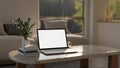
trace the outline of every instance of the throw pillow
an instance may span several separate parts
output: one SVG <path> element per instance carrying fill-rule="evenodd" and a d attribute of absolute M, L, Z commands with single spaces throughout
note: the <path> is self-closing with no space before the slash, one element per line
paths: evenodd
<path fill-rule="evenodd" d="M 4 22 L 0 21 L 0 35 L 6 35 L 6 34 L 3 27 L 3 23 Z"/>
<path fill-rule="evenodd" d="M 66 32 L 69 33 L 70 33 L 67 28 L 67 20 L 50 20 L 48 21 L 46 20 L 44 21 L 45 29 L 58 28 L 62 28 L 66 29 Z"/>
<path fill-rule="evenodd" d="M 12 24 L 3 24 L 4 28 L 4 29 L 8 35 L 21 35 L 21 34 L 20 30 L 16 28 L 17 27 Z"/>

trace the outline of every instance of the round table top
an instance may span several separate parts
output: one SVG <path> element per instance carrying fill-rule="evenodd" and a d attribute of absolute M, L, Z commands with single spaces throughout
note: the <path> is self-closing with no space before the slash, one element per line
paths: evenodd
<path fill-rule="evenodd" d="M 120 50 L 108 47 L 102 46 L 88 45 L 79 45 L 75 46 L 71 46 L 70 48 L 74 49 L 78 51 L 77 53 L 66 54 L 52 55 L 45 55 L 39 52 L 30 54 L 22 54 L 19 52 L 17 51 L 19 50 L 14 50 L 9 53 L 9 58 L 14 61 L 17 62 L 27 64 L 35 64 L 50 63 L 57 62 L 66 61 L 77 60 L 85 58 L 88 58 L 94 56 L 105 56 L 117 54 L 120 54 Z"/>

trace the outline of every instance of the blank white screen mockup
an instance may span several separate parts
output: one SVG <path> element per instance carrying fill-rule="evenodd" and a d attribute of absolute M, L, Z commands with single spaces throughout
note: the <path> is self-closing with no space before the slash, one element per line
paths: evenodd
<path fill-rule="evenodd" d="M 65 30 L 63 29 L 59 29 L 57 30 L 38 30 L 38 31 L 39 45 L 40 49 L 52 48 L 56 48 L 67 47 L 66 39 Z"/>

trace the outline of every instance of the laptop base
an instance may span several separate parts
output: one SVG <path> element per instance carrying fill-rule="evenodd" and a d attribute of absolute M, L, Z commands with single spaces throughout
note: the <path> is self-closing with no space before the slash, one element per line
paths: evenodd
<path fill-rule="evenodd" d="M 73 49 L 67 48 L 69 49 L 56 49 L 44 50 L 40 50 L 40 52 L 46 55 L 55 55 L 64 54 L 77 53 L 77 51 Z"/>

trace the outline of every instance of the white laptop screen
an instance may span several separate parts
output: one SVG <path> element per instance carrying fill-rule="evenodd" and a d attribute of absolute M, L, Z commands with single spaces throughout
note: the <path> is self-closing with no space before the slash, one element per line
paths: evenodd
<path fill-rule="evenodd" d="M 47 30 L 38 30 L 38 37 L 39 49 L 43 49 L 56 48 L 62 48 L 67 47 L 66 37 L 65 33 L 65 29 L 49 29 Z"/>

